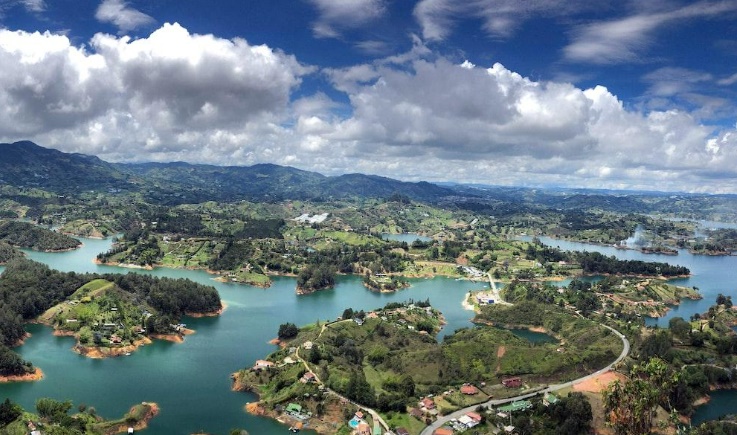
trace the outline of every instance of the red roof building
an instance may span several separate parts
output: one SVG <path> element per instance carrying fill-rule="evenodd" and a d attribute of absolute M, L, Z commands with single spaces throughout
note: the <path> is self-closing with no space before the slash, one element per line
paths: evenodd
<path fill-rule="evenodd" d="M 435 408 L 435 404 L 433 400 L 431 398 L 425 397 L 427 398 L 423 398 L 420 402 L 421 406 L 429 410 L 429 409 L 433 409 Z"/>
<path fill-rule="evenodd" d="M 482 419 L 481 415 L 475 412 L 468 412 L 466 415 L 473 420 L 477 422 L 480 422 Z"/>
<path fill-rule="evenodd" d="M 513 377 L 515 378 L 511 378 L 503 379 L 502 382 L 503 385 L 508 388 L 517 388 L 521 386 L 522 382 L 521 378 L 517 377 Z"/>
<path fill-rule="evenodd" d="M 463 385 L 460 389 L 460 392 L 465 395 L 473 395 L 478 394 L 479 390 L 474 386 L 469 384 L 465 384 L 467 385 Z"/>

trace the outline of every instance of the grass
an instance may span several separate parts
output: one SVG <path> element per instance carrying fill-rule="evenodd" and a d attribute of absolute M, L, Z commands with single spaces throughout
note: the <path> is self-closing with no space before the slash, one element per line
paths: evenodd
<path fill-rule="evenodd" d="M 408 430 L 411 435 L 418 435 L 424 429 L 425 425 L 424 423 L 406 413 L 399 413 L 394 412 L 381 415 L 390 427 L 402 427 Z"/>

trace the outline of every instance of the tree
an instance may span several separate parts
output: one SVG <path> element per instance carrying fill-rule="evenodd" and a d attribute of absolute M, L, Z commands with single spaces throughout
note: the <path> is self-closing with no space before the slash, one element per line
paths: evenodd
<path fill-rule="evenodd" d="M 19 405 L 11 402 L 7 397 L 4 402 L 0 406 L 0 426 L 4 426 L 16 420 L 22 413 L 22 409 Z"/>
<path fill-rule="evenodd" d="M 649 434 L 658 405 L 665 403 L 667 408 L 672 409 L 668 402 L 670 391 L 679 382 L 679 375 L 673 372 L 664 361 L 658 358 L 651 358 L 646 364 L 633 366 L 630 372 L 630 379 L 624 383 L 617 380 L 603 391 L 604 410 L 606 421 L 614 428 L 616 435 L 642 435 Z"/>
<path fill-rule="evenodd" d="M 279 339 L 288 339 L 296 337 L 299 331 L 299 329 L 295 324 L 287 322 L 287 323 L 279 325 L 278 336 Z"/>
<path fill-rule="evenodd" d="M 72 407 L 71 401 L 66 401 L 62 402 L 49 398 L 41 398 L 36 401 L 36 409 L 39 415 L 40 416 L 52 422 L 60 422 L 67 414 Z"/>
<path fill-rule="evenodd" d="M 669 328 L 672 333 L 676 336 L 682 338 L 686 337 L 691 330 L 691 326 L 689 322 L 686 322 L 683 318 L 679 317 L 675 317 L 670 319 L 669 324 Z"/>

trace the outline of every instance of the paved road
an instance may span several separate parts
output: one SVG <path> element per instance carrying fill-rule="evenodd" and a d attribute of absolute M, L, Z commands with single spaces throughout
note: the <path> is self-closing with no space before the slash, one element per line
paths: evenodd
<path fill-rule="evenodd" d="M 623 350 L 617 359 L 607 366 L 598 371 L 572 381 L 554 385 L 515 397 L 504 399 L 493 399 L 486 402 L 461 409 L 445 416 L 439 418 L 429 426 L 422 431 L 420 435 L 431 435 L 434 431 L 450 421 L 452 419 L 457 419 L 469 412 L 474 411 L 480 405 L 485 407 L 496 406 L 519 400 L 523 400 L 538 395 L 563 389 L 588 380 L 607 372 L 624 359 L 630 353 L 630 343 L 622 333 L 604 324 L 601 325 L 615 333 L 623 341 Z"/>

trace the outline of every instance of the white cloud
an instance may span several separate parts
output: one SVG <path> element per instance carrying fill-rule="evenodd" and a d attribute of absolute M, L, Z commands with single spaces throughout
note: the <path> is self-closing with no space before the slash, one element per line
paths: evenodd
<path fill-rule="evenodd" d="M 719 80 L 718 83 L 719 85 L 728 86 L 737 83 L 737 73 Z"/>
<path fill-rule="evenodd" d="M 581 89 L 567 83 L 533 81 L 497 63 L 486 69 L 467 61 L 459 65 L 430 52 L 419 42 L 411 52 L 367 64 L 323 72 L 337 90 L 346 94 L 347 104 L 321 93 L 294 98 L 302 77 L 312 71 L 292 56 L 238 39 L 192 34 L 178 24 L 166 24 L 144 39 L 98 34 L 85 46 L 74 46 L 65 35 L 0 30 L 0 141 L 28 139 L 66 151 L 81 152 L 116 161 L 182 160 L 198 163 L 246 165 L 261 162 L 288 164 L 325 173 L 365 172 L 411 180 L 449 180 L 504 184 L 552 184 L 580 186 L 736 191 L 737 129 L 718 131 L 700 124 L 692 114 L 677 110 L 632 111 L 605 87 Z M 689 70 L 661 69 L 648 76 L 654 82 L 671 80 L 698 83 L 711 77 Z"/>
<path fill-rule="evenodd" d="M 424 176 L 435 173 L 434 180 L 462 180 L 500 184 L 551 183 L 605 187 L 620 186 L 679 190 L 710 172 L 735 179 L 737 172 L 731 163 L 737 156 L 737 132 L 722 132 L 713 137 L 713 129 L 702 125 L 690 114 L 674 110 L 641 113 L 628 110 L 619 99 L 603 87 L 582 90 L 568 84 L 532 81 L 497 64 L 488 69 L 475 68 L 469 61 L 457 66 L 441 59 L 436 61 L 416 60 L 409 70 L 385 65 L 355 67 L 331 72 L 336 84 L 348 92 L 354 115 L 339 122 L 333 122 L 334 130 L 327 132 L 324 118 L 320 124 L 321 138 L 329 140 L 346 155 L 371 155 L 360 162 L 364 170 L 387 174 L 390 162 L 398 165 L 397 175 L 423 174 L 422 167 L 431 169 Z M 724 182 L 708 184 L 716 190 L 735 190 L 727 178 Z M 443 168 L 438 174 L 430 168 Z M 695 74 L 693 80 L 705 79 Z M 689 189 L 703 188 L 694 184 Z"/>
<path fill-rule="evenodd" d="M 99 34 L 91 40 L 90 50 L 72 45 L 66 36 L 16 31 L 0 30 L 0 132 L 4 139 L 28 137 L 69 150 L 99 154 L 112 158 L 150 158 L 149 152 L 198 159 L 192 152 L 202 146 L 202 155 L 211 158 L 216 153 L 201 144 L 224 144 L 231 150 L 240 139 L 245 146 L 260 146 L 268 141 L 259 133 L 281 131 L 275 126 L 284 119 L 291 92 L 310 69 L 301 65 L 292 57 L 263 46 L 253 46 L 241 39 L 228 40 L 209 35 L 193 35 L 177 24 L 166 24 L 146 38 L 136 39 Z"/>
<path fill-rule="evenodd" d="M 111 23 L 117 27 L 123 33 L 142 27 L 152 25 L 156 22 L 152 17 L 129 6 L 125 0 L 103 0 L 96 12 L 95 17 L 98 21 Z"/>
<path fill-rule="evenodd" d="M 4 12 L 9 9 L 19 6 L 23 7 L 27 11 L 33 13 L 40 13 L 45 11 L 47 7 L 45 0 L 0 0 L 0 18 L 3 18 Z"/>
<path fill-rule="evenodd" d="M 319 16 L 317 20 L 313 25 L 313 31 L 315 36 L 325 38 L 335 38 L 340 36 L 342 30 L 360 27 L 382 16 L 387 11 L 383 0 L 309 0 L 317 8 Z"/>
<path fill-rule="evenodd" d="M 682 68 L 674 67 L 664 67 L 651 72 L 643 77 L 643 80 L 651 85 L 648 93 L 652 95 L 668 97 L 678 95 L 692 90 L 694 86 L 700 83 L 709 83 L 713 81 L 713 76 L 709 73 Z"/>
<path fill-rule="evenodd" d="M 562 17 L 597 9 L 601 5 L 607 5 L 601 0 L 542 0 L 530 1 L 508 0 L 468 0 L 464 1 L 448 0 L 420 0 L 414 10 L 414 16 L 422 28 L 423 36 L 426 40 L 443 40 L 450 34 L 456 21 L 465 18 L 482 19 L 484 30 L 492 36 L 509 37 L 524 21 L 538 16 L 553 17 Z"/>
<path fill-rule="evenodd" d="M 44 0 L 23 0 L 23 2 L 22 2 L 27 10 L 33 12 L 42 12 L 46 10 L 46 4 Z"/>
<path fill-rule="evenodd" d="M 726 13 L 737 11 L 737 1 L 700 1 L 677 9 L 653 11 L 649 10 L 619 19 L 592 23 L 581 26 L 574 31 L 573 42 L 564 48 L 565 57 L 570 61 L 605 64 L 640 61 L 653 41 L 655 31 L 667 25 L 672 25 L 685 20 L 698 19 L 718 18 Z"/>

